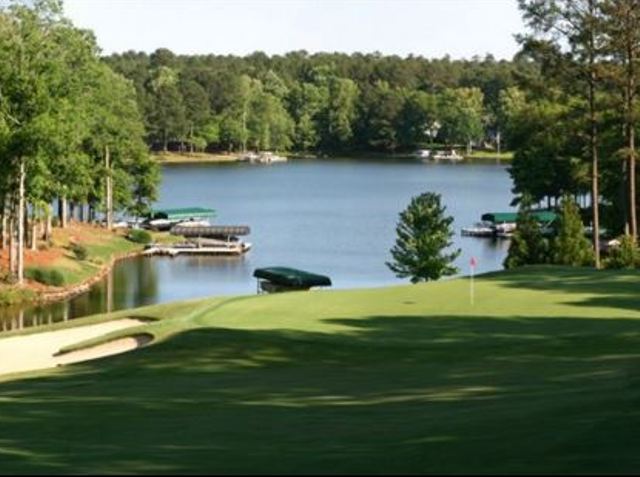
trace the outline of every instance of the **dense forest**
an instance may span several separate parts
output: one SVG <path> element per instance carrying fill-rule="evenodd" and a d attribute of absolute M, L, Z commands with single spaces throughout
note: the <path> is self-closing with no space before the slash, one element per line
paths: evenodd
<path fill-rule="evenodd" d="M 147 129 L 148 144 L 155 149 L 223 150 L 236 151 L 251 149 L 324 153 L 363 151 L 397 152 L 435 143 L 446 145 L 471 146 L 487 142 L 494 146 L 500 137 L 508 91 L 538 71 L 537 65 L 528 60 L 498 61 L 491 56 L 455 61 L 448 58 L 429 60 L 419 56 L 400 57 L 377 54 L 308 53 L 304 50 L 271 56 L 258 52 L 243 57 L 211 55 L 186 56 L 173 54 L 169 49 L 159 49 L 150 54 L 130 51 L 105 58 L 107 64 L 133 82 Z"/>

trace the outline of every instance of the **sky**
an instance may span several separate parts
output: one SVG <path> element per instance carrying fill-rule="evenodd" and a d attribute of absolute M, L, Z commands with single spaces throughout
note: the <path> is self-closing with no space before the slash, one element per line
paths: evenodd
<path fill-rule="evenodd" d="M 271 55 L 297 50 L 340 52 L 350 53 L 357 52 L 423 56 L 429 58 L 448 56 L 456 60 L 490 53 L 498 59 L 510 59 L 518 49 L 513 35 L 524 30 L 515 0 L 65 0 L 65 13 L 77 26 L 92 29 L 104 54 L 131 50 L 151 52 L 159 48 L 168 48 L 178 54 L 226 54 L 245 55 L 259 50 Z"/>

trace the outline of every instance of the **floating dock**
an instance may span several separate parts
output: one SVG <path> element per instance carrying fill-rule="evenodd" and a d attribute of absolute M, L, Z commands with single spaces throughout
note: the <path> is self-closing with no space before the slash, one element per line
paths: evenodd
<path fill-rule="evenodd" d="M 164 255 L 173 257 L 179 255 L 241 255 L 247 252 L 251 249 L 251 243 L 240 242 L 210 246 L 187 246 L 179 244 L 175 245 L 155 245 L 150 247 L 143 251 L 143 255 L 151 256 L 154 255 Z"/>

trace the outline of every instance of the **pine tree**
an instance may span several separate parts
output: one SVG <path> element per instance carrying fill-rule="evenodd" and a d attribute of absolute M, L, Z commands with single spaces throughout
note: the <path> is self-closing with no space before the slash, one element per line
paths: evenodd
<path fill-rule="evenodd" d="M 594 256 L 593 250 L 589 241 L 584 235 L 584 228 L 578 207 L 574 200 L 569 196 L 565 196 L 562 201 L 557 229 L 558 231 L 557 235 L 553 242 L 553 262 L 557 264 L 575 266 L 583 266 L 593 264 Z"/>
<path fill-rule="evenodd" d="M 390 250 L 394 262 L 387 262 L 387 266 L 400 278 L 409 277 L 412 283 L 423 281 L 436 280 L 444 276 L 455 274 L 459 270 L 451 264 L 461 254 L 459 249 L 449 253 L 445 252 L 452 244 L 453 231 L 451 226 L 453 218 L 445 215 L 445 207 L 441 205 L 441 198 L 439 194 L 431 193 L 424 193 L 412 199 L 409 205 L 400 215 L 400 220 L 396 228 L 397 234 L 396 245 Z"/>
<path fill-rule="evenodd" d="M 514 268 L 525 265 L 546 263 L 548 254 L 548 245 L 547 241 L 543 236 L 539 223 L 535 219 L 531 212 L 531 201 L 529 197 L 525 195 L 521 201 L 516 224 L 516 229 L 510 243 L 508 254 L 504 262 L 504 267 L 508 269 Z"/>

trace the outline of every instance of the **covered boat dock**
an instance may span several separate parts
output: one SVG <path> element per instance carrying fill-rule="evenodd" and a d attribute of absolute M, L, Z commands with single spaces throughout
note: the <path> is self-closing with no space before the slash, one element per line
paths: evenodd
<path fill-rule="evenodd" d="M 517 223 L 518 212 L 489 212 L 491 213 L 486 213 L 481 216 L 481 220 L 495 224 L 506 223 Z M 543 225 L 549 225 L 555 221 L 557 217 L 557 213 L 550 211 L 535 211 L 535 210 L 530 212 L 536 221 Z"/>
<path fill-rule="evenodd" d="M 258 293 L 265 292 L 277 292 L 286 291 L 307 290 L 313 287 L 327 287 L 332 285 L 331 279 L 327 276 L 316 274 L 301 270 L 287 267 L 270 267 L 266 268 L 260 268 L 255 270 L 253 276 L 258 279 Z"/>
<path fill-rule="evenodd" d="M 238 237 L 250 234 L 250 228 L 246 226 L 230 226 L 218 225 L 202 226 L 176 225 L 171 230 L 170 234 L 184 237 L 186 242 L 167 245 L 153 245 L 143 252 L 148 255 L 165 255 L 174 256 L 182 254 L 195 255 L 241 255 L 251 250 L 251 244 L 240 241 Z"/>
<path fill-rule="evenodd" d="M 193 219 L 204 219 L 214 217 L 216 213 L 214 209 L 199 207 L 190 207 L 186 208 L 182 208 L 162 209 L 153 211 L 150 216 L 151 220 L 163 219 L 176 222 Z"/>

